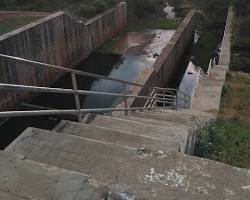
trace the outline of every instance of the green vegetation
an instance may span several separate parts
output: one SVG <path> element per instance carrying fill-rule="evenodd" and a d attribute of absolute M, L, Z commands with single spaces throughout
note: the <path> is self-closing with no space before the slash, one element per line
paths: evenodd
<path fill-rule="evenodd" d="M 247 0 L 233 0 L 233 5 L 235 10 L 235 16 L 234 29 L 232 43 L 232 55 L 231 70 L 238 71 L 238 70 L 243 71 L 249 73 L 250 71 L 250 18 L 250 2 Z"/>
<path fill-rule="evenodd" d="M 212 124 L 208 124 L 204 127 L 200 127 L 198 130 L 198 139 L 196 145 L 196 149 L 195 154 L 198 156 L 207 158 L 215 160 L 229 164 L 239 167 L 250 168 L 250 99 L 250 75 L 242 73 L 229 73 L 227 77 L 226 83 L 223 90 L 222 101 L 220 112 L 220 117 L 218 121 Z"/>
<path fill-rule="evenodd" d="M 206 71 L 208 67 L 211 57 L 212 59 L 215 55 L 215 53 L 214 53 L 221 41 L 221 39 L 222 31 L 219 29 L 205 29 L 202 33 L 199 39 L 199 42 L 195 45 L 193 49 L 193 53 L 195 64 L 196 64 L 203 68 L 202 69 Z"/>
<path fill-rule="evenodd" d="M 200 66 L 205 70 L 207 70 L 208 65 L 211 58 L 215 57 L 215 51 L 219 45 L 222 39 L 225 25 L 228 7 L 228 0 L 212 0 L 208 1 L 202 0 L 193 0 L 193 5 L 198 9 L 202 11 L 198 19 L 199 27 L 202 32 L 198 43 L 195 45 L 193 54 L 195 63 Z"/>
<path fill-rule="evenodd" d="M 1 21 L 0 22 L 0 35 L 16 29 L 24 25 L 31 23 L 31 22 L 36 20 L 40 18 L 40 17 L 23 16 L 12 16 L 7 18 L 6 18 Z"/>
<path fill-rule="evenodd" d="M 107 9 L 114 6 L 114 5 L 122 0 L 31 0 L 0 0 L 0 9 L 22 10 L 43 11 L 65 10 L 75 15 L 88 18 L 106 10 Z M 128 0 L 128 5 L 129 9 L 128 10 L 130 15 L 136 18 L 148 17 L 152 14 L 159 13 L 159 10 L 162 10 L 165 0 Z"/>
<path fill-rule="evenodd" d="M 148 18 L 150 14 L 154 13 L 155 14 L 161 12 L 162 12 L 163 8 L 165 4 L 166 0 L 128 0 L 129 11 L 130 10 L 132 10 L 134 15 L 140 18 Z"/>
<path fill-rule="evenodd" d="M 4 9 L 18 10 L 22 10 L 43 11 L 51 11 L 60 10 L 60 9 L 68 11 L 74 14 L 84 16 L 82 17 L 87 17 L 95 15 L 98 13 L 102 12 L 108 8 L 113 6 L 116 2 L 116 0 L 31 0 L 33 1 L 27 0 L 4 0 L 0 2 L 0 7 Z"/>

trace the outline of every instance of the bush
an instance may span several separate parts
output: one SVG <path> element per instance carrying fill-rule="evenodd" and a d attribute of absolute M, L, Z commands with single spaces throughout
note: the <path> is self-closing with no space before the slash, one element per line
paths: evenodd
<path fill-rule="evenodd" d="M 155 12 L 158 12 L 163 8 L 164 4 L 164 0 L 133 0 L 129 0 L 128 3 L 130 8 L 134 10 L 134 14 L 138 17 L 144 17 Z"/>
<path fill-rule="evenodd" d="M 93 5 L 81 4 L 79 8 L 79 11 L 77 13 L 81 16 L 89 17 L 95 15 L 97 11 L 95 6 Z"/>
<path fill-rule="evenodd" d="M 243 125 L 237 117 L 228 121 L 218 120 L 216 123 L 208 125 L 198 130 L 198 137 L 196 142 L 195 155 L 215 160 L 229 164 L 238 167 L 242 167 L 249 168 L 250 166 L 249 158 L 250 154 L 250 131 L 249 126 Z"/>
<path fill-rule="evenodd" d="M 98 11 L 98 13 L 101 12 L 102 12 L 108 8 L 108 7 L 107 3 L 103 0 L 94 0 L 90 5 L 95 7 L 97 13 Z"/>

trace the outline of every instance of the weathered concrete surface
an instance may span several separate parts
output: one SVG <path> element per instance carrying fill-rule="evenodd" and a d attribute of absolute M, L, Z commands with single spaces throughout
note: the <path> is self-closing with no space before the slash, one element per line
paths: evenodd
<path fill-rule="evenodd" d="M 202 122 L 203 121 L 209 121 L 215 118 L 216 117 L 212 114 L 204 113 L 200 113 L 192 110 L 182 111 L 184 110 L 178 111 L 170 110 L 160 111 L 159 111 L 155 110 L 157 111 L 144 112 L 140 112 L 138 111 L 129 113 L 130 116 L 134 116 L 143 118 L 148 119 L 148 118 L 151 119 L 161 121 L 166 121 L 178 123 L 184 125 L 191 127 L 194 127 L 195 122 L 198 121 Z"/>
<path fill-rule="evenodd" d="M 210 199 L 219 200 L 248 200 L 250 197 L 250 171 L 242 169 L 234 168 L 228 165 L 195 157 L 187 156 L 180 153 L 168 153 L 168 154 L 140 152 L 137 156 L 136 151 L 106 144 L 100 144 L 96 145 L 95 142 L 87 141 L 80 138 L 60 133 L 56 133 L 35 129 L 29 129 L 7 148 L 8 151 L 18 152 L 23 154 L 29 159 L 88 174 L 99 180 L 109 182 L 111 185 L 115 183 L 126 187 L 126 191 L 129 191 L 135 199 L 184 200 L 191 200 L 195 199 L 204 200 Z"/>
<path fill-rule="evenodd" d="M 227 67 L 219 66 L 218 67 L 212 68 L 210 71 L 209 79 L 207 80 L 201 80 L 195 93 L 192 103 L 192 109 L 197 110 L 199 110 L 205 112 L 217 113 L 219 111 L 221 99 L 222 90 L 225 80 L 227 69 Z"/>
<path fill-rule="evenodd" d="M 69 68 L 73 67 L 86 57 L 98 46 L 108 38 L 112 36 L 123 27 L 127 25 L 127 7 L 126 3 L 120 3 L 117 7 L 106 12 L 84 23 L 76 21 L 73 17 L 63 12 L 56 13 L 4 35 L 0 36 L 0 53 L 9 55 L 61 66 Z M 57 80 L 63 73 L 57 71 L 42 67 L 7 61 L 0 60 L 0 82 L 6 83 L 30 85 L 48 86 Z M 1 92 L 0 97 L 0 110 L 6 110 L 25 100 L 29 100 L 35 94 L 27 93 Z"/>
<path fill-rule="evenodd" d="M 226 73 L 229 69 L 231 53 L 231 38 L 232 34 L 233 16 L 233 12 L 232 8 L 229 8 L 227 20 L 223 39 L 222 46 L 221 57 L 220 55 L 219 65 L 217 65 L 209 71 L 209 79 L 207 80 L 201 80 L 192 102 L 192 109 L 198 110 L 206 112 L 216 113 L 219 111 L 223 86 L 225 81 L 226 75 Z"/>
<path fill-rule="evenodd" d="M 169 142 L 174 144 L 175 148 L 172 148 L 178 151 L 185 152 L 186 147 L 190 132 L 188 130 L 182 127 L 175 127 L 159 126 L 138 122 L 135 120 L 131 121 L 131 120 L 112 117 L 97 115 L 95 117 L 90 119 L 89 121 L 88 118 L 86 123 L 87 123 L 91 125 L 103 127 L 115 130 L 120 131 L 136 134 L 137 135 L 151 137 L 156 138 L 163 141 L 169 141 Z M 171 143 L 169 146 L 172 147 Z"/>
<path fill-rule="evenodd" d="M 50 199 L 57 200 L 80 200 L 87 199 L 85 200 L 99 199 L 100 195 L 96 188 L 88 182 L 88 177 L 87 177 L 80 173 L 71 171 L 56 167 L 27 160 L 24 156 L 6 152 L 0 151 L 0 200 L 20 200 L 35 199 L 46 200 Z"/>
<path fill-rule="evenodd" d="M 106 142 L 111 143 L 122 146 L 133 148 L 136 150 L 140 148 L 151 149 L 155 151 L 161 151 L 165 152 L 172 151 L 178 152 L 180 148 L 180 143 L 172 138 L 166 137 L 163 139 L 159 139 L 156 137 L 152 137 L 144 135 L 140 135 L 133 133 L 122 131 L 115 130 L 108 128 L 103 127 L 77 123 L 76 122 L 66 121 L 63 120 L 54 130 L 54 131 L 66 134 L 69 134 L 85 138 Z"/>

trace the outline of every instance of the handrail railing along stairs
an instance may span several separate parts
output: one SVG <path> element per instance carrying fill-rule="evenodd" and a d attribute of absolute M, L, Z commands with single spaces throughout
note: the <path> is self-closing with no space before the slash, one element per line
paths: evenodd
<path fill-rule="evenodd" d="M 103 112 L 103 113 L 119 111 L 125 112 L 127 115 L 128 111 L 139 110 L 147 110 L 159 107 L 159 103 L 165 107 L 169 108 L 178 109 L 178 102 L 177 93 L 183 94 L 185 104 L 190 101 L 190 96 L 176 89 L 155 87 L 131 82 L 119 79 L 104 76 L 63 67 L 39 62 L 12 56 L 0 54 L 0 59 L 7 60 L 11 62 L 18 62 L 50 68 L 50 69 L 63 71 L 71 74 L 73 89 L 54 88 L 48 87 L 43 87 L 0 83 L 0 90 L 12 91 L 16 92 L 17 91 L 36 92 L 43 93 L 58 93 L 68 95 L 74 95 L 76 109 L 66 110 L 51 110 L 53 109 L 45 110 L 17 111 L 0 111 L 0 117 L 9 117 L 32 116 L 55 115 L 75 115 L 78 117 L 78 121 L 82 122 L 82 114 Z M 108 80 L 121 83 L 123 84 L 125 89 L 128 86 L 134 86 L 143 88 L 147 88 L 152 90 L 151 96 L 142 96 L 130 95 L 125 92 L 121 94 L 119 93 L 96 92 L 96 91 L 79 90 L 77 84 L 76 75 Z M 109 108 L 87 109 L 81 109 L 80 100 L 79 95 L 97 95 L 118 97 L 120 102 L 122 100 L 124 103 L 124 108 Z M 128 105 L 128 98 L 137 99 L 144 99 L 146 102 L 143 107 L 132 107 Z M 189 106 L 184 105 L 185 109 Z"/>

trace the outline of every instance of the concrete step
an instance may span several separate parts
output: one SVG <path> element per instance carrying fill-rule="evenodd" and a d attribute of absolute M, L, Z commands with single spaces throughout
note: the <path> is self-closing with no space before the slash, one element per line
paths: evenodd
<path fill-rule="evenodd" d="M 153 137 L 131 133 L 123 131 L 119 131 L 108 128 L 101 127 L 84 124 L 63 120 L 58 125 L 54 130 L 54 131 L 73 135 L 82 137 L 111 143 L 122 146 L 125 146 L 137 149 L 143 148 L 147 149 L 151 149 L 157 151 L 164 151 L 162 152 L 174 151 L 178 152 L 181 148 L 179 143 L 172 138 L 166 137 L 164 140 Z"/>
<path fill-rule="evenodd" d="M 46 200 L 50 199 L 57 200 L 65 200 L 88 199 L 90 200 L 95 199 L 97 200 L 100 195 L 99 191 L 92 185 L 88 181 L 88 177 L 87 177 L 80 173 L 43 164 L 28 160 L 24 156 L 17 154 L 8 152 L 0 151 L 0 200 L 20 200 L 35 199 Z"/>
<path fill-rule="evenodd" d="M 192 113 L 193 112 L 186 112 L 170 110 L 166 110 L 164 111 L 157 111 L 139 112 L 141 111 L 131 112 L 130 111 L 129 116 L 142 118 L 147 119 L 151 119 L 159 121 L 165 121 L 177 123 L 192 127 L 195 127 L 197 123 L 203 123 L 212 119 L 213 117 L 208 116 L 210 115 L 204 116 L 196 114 L 196 112 Z"/>
<path fill-rule="evenodd" d="M 157 126 L 145 123 L 137 122 L 136 118 L 135 120 L 124 119 L 112 117 L 100 115 L 95 115 L 93 118 L 93 115 L 90 119 L 86 119 L 85 123 L 92 125 L 97 126 L 113 129 L 114 130 L 132 133 L 143 136 L 154 137 L 152 138 L 157 138 L 164 141 L 168 140 L 180 144 L 181 149 L 181 152 L 185 152 L 187 144 L 187 142 L 189 138 L 191 133 L 186 129 L 182 127 L 169 127 Z"/>
<path fill-rule="evenodd" d="M 176 114 L 180 114 L 184 116 L 199 117 L 210 119 L 214 119 L 216 118 L 216 114 L 204 112 L 199 110 L 189 109 L 177 109 L 179 110 L 165 109 L 157 108 L 152 111 L 150 111 L 148 112 L 153 112 L 157 113 L 161 112 L 162 113 L 168 113 L 172 115 L 176 113 Z"/>
<path fill-rule="evenodd" d="M 176 128 L 176 127 L 188 130 L 192 130 L 192 126 L 184 125 L 181 123 L 174 122 L 164 121 L 155 120 L 146 118 L 137 117 L 129 116 L 131 115 L 126 116 L 123 114 L 118 114 L 120 115 L 114 114 L 116 115 L 112 115 L 112 118 L 116 118 L 123 119 L 127 120 L 134 121 L 151 125 L 158 126 L 166 127 L 171 128 Z"/>
<path fill-rule="evenodd" d="M 13 142 L 7 149 L 9 151 L 22 153 L 27 158 L 35 161 L 47 163 L 61 168 L 65 168 L 87 174 L 93 178 L 107 183 L 111 186 L 115 183 L 119 185 L 127 199 L 166 200 L 171 200 L 175 199 L 182 200 L 191 200 L 195 199 L 204 200 L 210 199 L 219 200 L 233 199 L 234 200 L 246 200 L 250 198 L 250 171 L 236 168 L 216 162 L 177 153 L 170 153 L 164 154 L 149 152 L 141 152 L 139 155 L 132 150 L 104 143 L 91 142 L 75 136 L 35 129 L 28 129 Z"/>

